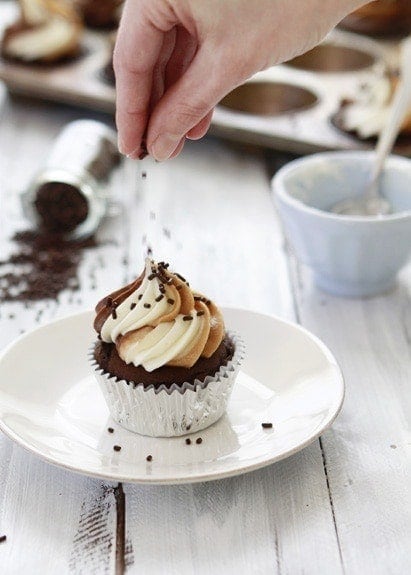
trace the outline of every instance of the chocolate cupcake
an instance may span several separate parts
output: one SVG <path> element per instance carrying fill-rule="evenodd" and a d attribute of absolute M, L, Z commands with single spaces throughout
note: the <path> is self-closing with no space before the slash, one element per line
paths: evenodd
<path fill-rule="evenodd" d="M 2 57 L 27 63 L 54 63 L 74 57 L 79 53 L 83 27 L 81 20 L 70 2 L 66 0 L 57 2 L 36 0 L 30 3 L 19 0 L 20 14 L 17 21 L 5 29 L 0 48 Z"/>
<path fill-rule="evenodd" d="M 91 360 L 112 416 L 116 421 L 129 430 L 152 436 L 175 436 L 204 429 L 219 419 L 224 413 L 243 353 L 243 346 L 237 335 L 226 332 L 221 312 L 214 303 L 191 289 L 183 277 L 170 271 L 164 262 L 156 263 L 147 257 L 144 271 L 137 280 L 106 297 L 97 304 L 94 326 L 99 338 L 93 346 Z"/>

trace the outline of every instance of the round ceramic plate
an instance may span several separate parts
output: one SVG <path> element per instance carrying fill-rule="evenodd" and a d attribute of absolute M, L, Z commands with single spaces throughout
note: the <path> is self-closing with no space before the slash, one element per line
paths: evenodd
<path fill-rule="evenodd" d="M 329 350 L 315 337 L 300 327 L 277 318 L 239 309 L 224 309 L 227 326 L 241 334 L 246 343 L 246 356 L 235 385 L 226 415 L 210 428 L 190 436 L 191 444 L 187 445 L 184 438 L 151 438 L 138 435 L 123 429 L 110 418 L 108 410 L 87 360 L 87 351 L 95 336 L 92 328 L 93 312 L 85 312 L 55 321 L 22 336 L 4 350 L 0 357 L 0 428 L 12 439 L 44 460 L 71 470 L 100 478 L 128 482 L 167 484 L 203 481 L 232 476 L 265 466 L 295 453 L 310 443 L 329 427 L 340 410 L 344 395 L 344 386 L 341 371 Z M 263 428 L 261 423 L 272 423 L 272 428 Z M 152 456 L 152 462 L 146 462 L 147 454 Z M 114 451 L 114 445 L 121 446 L 121 451 Z M 115 428 L 113 433 L 108 432 L 109 427 Z M 195 443 L 199 436 L 203 442 Z"/>

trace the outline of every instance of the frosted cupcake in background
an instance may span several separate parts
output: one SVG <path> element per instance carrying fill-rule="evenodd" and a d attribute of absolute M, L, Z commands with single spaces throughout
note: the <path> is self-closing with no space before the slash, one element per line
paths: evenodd
<path fill-rule="evenodd" d="M 147 257 L 144 272 L 132 283 L 106 297 L 97 304 L 94 326 L 100 340 L 92 348 L 91 359 L 112 417 L 125 428 L 148 436 L 176 436 L 201 430 L 216 422 L 225 411 L 243 353 L 243 346 L 237 335 L 226 332 L 222 315 L 217 306 L 201 294 L 193 291 L 183 277 L 170 271 L 164 262 L 156 263 Z"/>
<path fill-rule="evenodd" d="M 83 29 L 83 24 L 80 17 L 72 4 L 67 0 L 19 0 L 20 13 L 17 21 L 5 29 L 1 43 L 1 55 L 4 57 L 29 63 L 55 63 L 68 58 L 76 56 L 79 52 Z"/>
<path fill-rule="evenodd" d="M 389 114 L 390 107 L 398 82 L 398 77 L 394 76 L 383 76 L 371 80 L 365 84 L 355 100 L 346 102 L 341 109 L 341 127 L 348 132 L 354 132 L 362 139 L 374 138 L 378 137 L 385 125 Z M 404 120 L 400 131 L 401 135 L 411 135 L 411 105 L 409 111 Z"/>

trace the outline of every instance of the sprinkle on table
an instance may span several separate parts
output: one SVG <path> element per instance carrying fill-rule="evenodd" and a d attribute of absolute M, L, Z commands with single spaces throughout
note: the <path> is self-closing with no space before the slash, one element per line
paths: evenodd
<path fill-rule="evenodd" d="M 263 429 L 269 429 L 273 428 L 273 424 L 269 422 L 264 422 L 266 423 L 262 423 L 261 425 Z"/>
<path fill-rule="evenodd" d="M 200 437 L 199 436 L 196 440 L 196 444 L 201 444 L 202 442 L 202 438 Z"/>
<path fill-rule="evenodd" d="M 115 450 L 113 451 L 119 452 L 121 450 L 121 446 L 117 445 L 114 445 L 113 449 Z"/>
<path fill-rule="evenodd" d="M 110 433 L 114 433 L 114 428 L 110 427 L 108 427 L 107 431 Z"/>
<path fill-rule="evenodd" d="M 146 460 L 147 462 L 151 462 L 153 458 L 152 455 L 147 455 Z"/>

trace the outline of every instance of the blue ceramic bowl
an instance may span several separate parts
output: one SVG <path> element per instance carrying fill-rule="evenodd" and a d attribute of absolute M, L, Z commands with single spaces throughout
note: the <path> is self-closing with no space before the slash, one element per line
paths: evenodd
<path fill-rule="evenodd" d="M 394 286 L 397 273 L 406 264 L 411 252 L 411 160 L 391 155 L 387 160 L 381 182 L 381 192 L 392 203 L 393 213 L 387 216 L 379 217 L 335 215 L 329 211 L 334 204 L 342 200 L 360 195 L 368 182 L 374 153 L 353 151 L 321 153 L 305 157 L 291 162 L 279 170 L 272 181 L 275 202 L 284 226 L 285 233 L 298 259 L 312 269 L 317 286 L 331 294 L 352 297 L 362 297 L 375 295 L 387 291 Z"/>

